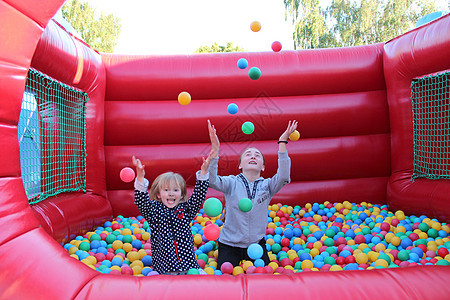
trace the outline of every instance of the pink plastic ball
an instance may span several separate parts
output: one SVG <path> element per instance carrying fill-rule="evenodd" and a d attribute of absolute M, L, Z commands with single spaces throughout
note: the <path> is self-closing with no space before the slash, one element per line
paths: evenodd
<path fill-rule="evenodd" d="M 205 227 L 203 232 L 205 237 L 206 238 L 211 241 L 215 241 L 220 235 L 220 229 L 217 225 L 213 224 L 210 224 Z"/>
<path fill-rule="evenodd" d="M 127 183 L 133 181 L 135 177 L 135 173 L 133 169 L 129 167 L 124 167 L 120 172 L 120 179 L 123 181 Z"/>
<path fill-rule="evenodd" d="M 271 46 L 271 47 L 274 52 L 278 52 L 281 51 L 282 47 L 282 44 L 278 41 L 274 41 Z"/>
<path fill-rule="evenodd" d="M 233 271 L 233 265 L 229 262 L 224 262 L 221 267 L 221 269 L 220 267 L 222 273 L 225 274 L 231 274 Z"/>

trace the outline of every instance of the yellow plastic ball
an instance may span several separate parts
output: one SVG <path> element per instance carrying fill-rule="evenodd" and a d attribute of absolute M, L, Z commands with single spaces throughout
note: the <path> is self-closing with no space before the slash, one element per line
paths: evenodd
<path fill-rule="evenodd" d="M 185 92 L 181 92 L 178 96 L 178 102 L 182 105 L 184 106 L 189 104 L 191 101 L 191 95 L 187 92 L 183 91 Z"/>
<path fill-rule="evenodd" d="M 194 242 L 196 245 L 200 245 L 202 242 L 202 236 L 199 234 L 195 234 L 194 237 Z"/>
<path fill-rule="evenodd" d="M 256 21 L 254 21 L 250 24 L 250 28 L 253 32 L 257 32 L 260 31 L 261 27 L 261 26 L 260 22 Z"/>
<path fill-rule="evenodd" d="M 377 259 L 375 262 L 375 267 L 380 266 L 385 267 L 383 268 L 388 268 L 388 262 L 386 260 L 382 259 Z"/>
<path fill-rule="evenodd" d="M 210 267 L 207 267 L 203 270 L 209 275 L 214 275 L 214 269 Z"/>
<path fill-rule="evenodd" d="M 137 266 L 141 267 L 141 271 L 142 270 L 144 266 L 142 261 L 140 260 L 137 260 L 133 261 L 130 265 L 131 269 L 132 268 L 136 266 Z"/>
<path fill-rule="evenodd" d="M 233 268 L 233 270 L 232 274 L 235 276 L 239 274 L 245 273 L 244 272 L 244 271 L 242 267 L 238 266 L 237 266 Z"/>
<path fill-rule="evenodd" d="M 140 259 L 140 257 L 139 253 L 135 251 L 130 251 L 132 252 L 128 252 L 126 256 L 130 262 L 134 262 L 136 260 Z"/>
<path fill-rule="evenodd" d="M 337 265 L 332 265 L 330 269 L 328 270 L 333 271 L 339 271 L 343 270 L 341 266 Z"/>
<path fill-rule="evenodd" d="M 112 244 L 112 248 L 115 250 L 120 249 L 122 249 L 123 245 L 123 242 L 119 240 L 115 240 Z"/>
<path fill-rule="evenodd" d="M 253 263 L 250 261 L 245 261 L 242 267 L 245 272 L 249 266 L 253 266 Z"/>
<path fill-rule="evenodd" d="M 312 261 L 310 260 L 305 260 L 301 262 L 301 269 L 306 269 L 306 268 L 310 269 L 314 267 L 312 266 L 314 266 Z"/>
<path fill-rule="evenodd" d="M 132 267 L 133 273 L 135 275 L 143 274 L 142 273 L 142 271 L 143 267 L 137 265 Z"/>
<path fill-rule="evenodd" d="M 128 228 L 124 228 L 124 230 L 123 228 L 121 232 L 122 234 L 123 235 L 131 235 L 132 233 L 132 231 Z"/>
<path fill-rule="evenodd" d="M 125 252 L 129 252 L 132 251 L 133 247 L 130 243 L 124 243 L 122 248 Z"/>
<path fill-rule="evenodd" d="M 289 139 L 292 141 L 296 141 L 299 140 L 300 136 L 300 135 L 299 131 L 296 130 L 289 135 Z"/>
<path fill-rule="evenodd" d="M 150 233 L 146 232 L 142 233 L 142 238 L 145 242 L 146 241 L 150 239 Z"/>

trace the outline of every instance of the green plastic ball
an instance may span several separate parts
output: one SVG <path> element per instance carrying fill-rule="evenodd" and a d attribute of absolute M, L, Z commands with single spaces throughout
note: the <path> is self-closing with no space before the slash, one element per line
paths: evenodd
<path fill-rule="evenodd" d="M 428 224 L 424 223 L 420 223 L 418 227 L 422 232 L 426 232 L 430 229 L 429 228 Z"/>
<path fill-rule="evenodd" d="M 211 217 L 215 217 L 219 215 L 222 212 L 223 208 L 222 204 L 220 200 L 216 198 L 209 198 L 204 202 L 203 207 L 204 211 L 207 216 Z"/>
<path fill-rule="evenodd" d="M 239 205 L 239 209 L 243 212 L 247 212 L 251 210 L 253 205 L 251 200 L 247 198 L 242 198 L 239 202 L 238 207 Z"/>
<path fill-rule="evenodd" d="M 101 237 L 97 234 L 92 234 L 89 239 L 91 241 L 96 240 L 100 241 L 101 239 Z"/>
<path fill-rule="evenodd" d="M 122 239 L 122 242 L 125 243 L 130 243 L 134 240 L 133 239 L 131 235 L 124 235 Z"/>
<path fill-rule="evenodd" d="M 199 270 L 195 268 L 192 268 L 188 270 L 187 274 L 190 275 L 197 275 L 199 274 Z"/>
<path fill-rule="evenodd" d="M 79 250 L 88 251 L 90 250 L 90 244 L 87 242 L 81 242 L 79 245 Z"/>
<path fill-rule="evenodd" d="M 256 67 L 251 67 L 253 68 L 250 68 L 248 72 L 248 77 L 249 75 L 250 79 L 255 80 L 259 79 L 261 77 L 261 73 L 260 69 Z"/>
<path fill-rule="evenodd" d="M 448 266 L 450 265 L 450 262 L 445 259 L 440 259 L 442 260 L 438 260 L 435 265 L 439 265 Z"/>
<path fill-rule="evenodd" d="M 253 133 L 255 128 L 254 124 L 252 122 L 248 121 L 242 124 L 242 129 L 243 133 L 248 135 L 249 134 Z"/>

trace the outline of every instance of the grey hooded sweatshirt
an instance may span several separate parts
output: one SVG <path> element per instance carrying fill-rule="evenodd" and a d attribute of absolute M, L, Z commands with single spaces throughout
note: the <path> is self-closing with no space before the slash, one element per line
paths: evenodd
<path fill-rule="evenodd" d="M 210 187 L 216 190 L 224 193 L 226 214 L 226 220 L 223 226 L 220 236 L 219 241 L 224 244 L 231 246 L 243 248 L 247 248 L 250 244 L 259 242 L 265 236 L 268 219 L 268 206 L 272 198 L 282 187 L 290 182 L 290 170 L 291 162 L 287 152 L 278 152 L 278 169 L 276 174 L 271 178 L 265 179 L 261 177 L 251 183 L 242 173 L 238 175 L 221 176 L 217 175 L 219 158 L 212 158 L 209 168 Z M 242 212 L 238 206 L 239 200 L 243 198 L 248 198 L 252 201 L 253 207 L 249 212 Z"/>

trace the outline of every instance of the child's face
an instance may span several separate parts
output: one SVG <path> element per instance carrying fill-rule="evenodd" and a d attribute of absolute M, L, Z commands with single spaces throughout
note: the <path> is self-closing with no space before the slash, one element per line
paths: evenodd
<path fill-rule="evenodd" d="M 264 164 L 263 157 L 261 153 L 258 149 L 254 148 L 249 148 L 242 154 L 240 163 L 239 168 L 243 170 L 255 170 L 260 172 L 264 170 Z"/>
<path fill-rule="evenodd" d="M 180 203 L 181 195 L 181 190 L 179 186 L 178 188 L 178 185 L 172 183 L 172 184 L 165 186 L 162 187 L 159 192 L 158 197 L 165 206 L 169 208 L 172 208 L 176 206 Z"/>

